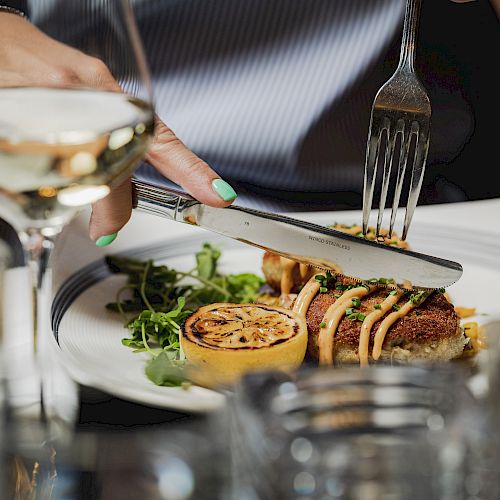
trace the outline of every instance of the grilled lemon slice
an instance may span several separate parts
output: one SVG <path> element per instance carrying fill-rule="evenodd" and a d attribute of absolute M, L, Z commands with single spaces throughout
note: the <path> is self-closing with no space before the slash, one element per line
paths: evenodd
<path fill-rule="evenodd" d="M 248 371 L 275 369 L 290 370 L 298 367 L 303 362 L 307 345 L 307 328 L 305 320 L 292 311 L 278 306 L 251 303 L 245 304 L 215 303 L 200 308 L 186 320 L 181 337 L 181 345 L 188 362 L 195 382 L 207 385 L 231 384 Z"/>

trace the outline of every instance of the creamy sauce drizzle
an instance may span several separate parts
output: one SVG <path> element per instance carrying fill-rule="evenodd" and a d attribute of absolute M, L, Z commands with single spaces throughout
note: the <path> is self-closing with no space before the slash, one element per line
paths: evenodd
<path fill-rule="evenodd" d="M 280 257 L 281 273 L 281 280 L 280 285 L 282 294 L 288 294 L 291 292 L 294 283 L 293 278 L 293 273 L 294 269 L 298 262 L 282 257 Z"/>
<path fill-rule="evenodd" d="M 311 277 L 301 290 L 294 302 L 293 311 L 302 316 L 305 317 L 307 311 L 313 299 L 318 292 L 321 285 L 316 279 L 316 276 L 320 275 L 325 277 L 327 273 L 320 272 Z"/>
<path fill-rule="evenodd" d="M 311 265 L 296 262 L 296 261 L 280 256 L 280 261 L 281 273 L 280 284 L 281 294 L 289 294 L 292 290 L 294 286 L 294 272 L 297 267 L 301 283 L 303 283 L 308 280 L 312 276 L 318 274 L 318 269 Z"/>
<path fill-rule="evenodd" d="M 333 365 L 333 351 L 334 337 L 341 319 L 345 316 L 346 307 L 351 303 L 353 298 L 361 298 L 375 290 L 376 286 L 367 287 L 361 286 L 347 291 L 333 304 L 329 307 L 324 316 L 322 322 L 326 326 L 320 329 L 318 338 L 319 356 L 319 361 L 320 365 Z"/>
<path fill-rule="evenodd" d="M 390 295 L 384 299 L 380 305 L 380 309 L 376 309 L 368 314 L 366 316 L 362 323 L 359 341 L 359 347 L 358 349 L 360 365 L 361 367 L 368 366 L 368 362 L 369 344 L 370 334 L 374 324 L 379 320 L 390 310 L 391 310 L 393 305 L 397 303 L 403 294 L 403 290 L 397 290 L 396 294 Z"/>
<path fill-rule="evenodd" d="M 300 276 L 301 280 L 304 281 L 310 277 L 311 273 L 314 273 L 314 268 L 308 265 L 302 263 L 301 262 L 299 266 Z"/>
<path fill-rule="evenodd" d="M 395 322 L 397 320 L 405 316 L 413 309 L 417 307 L 424 301 L 427 296 L 424 296 L 418 303 L 414 303 L 411 301 L 409 301 L 405 304 L 397 311 L 395 311 L 387 316 L 382 322 L 377 331 L 375 335 L 372 356 L 374 360 L 378 360 L 381 354 L 382 348 L 383 343 L 388 330 Z"/>
<path fill-rule="evenodd" d="M 294 285 L 294 271 L 299 265 L 299 275 L 302 282 L 309 279 L 295 299 L 292 310 L 305 318 L 308 309 L 321 286 L 315 277 L 319 275 L 326 276 L 325 272 L 319 270 L 313 266 L 300 263 L 280 256 L 281 274 L 280 288 L 282 296 L 290 293 Z M 326 326 L 320 329 L 318 338 L 319 356 L 320 364 L 329 365 L 333 364 L 333 347 L 335 334 L 349 304 L 353 298 L 360 298 L 373 292 L 378 286 L 372 285 L 368 288 L 359 286 L 346 292 L 333 304 L 327 310 L 322 321 Z M 401 298 L 403 291 L 398 289 L 396 294 L 390 295 L 380 303 L 381 308 L 367 314 L 361 326 L 358 349 L 360 366 L 367 366 L 368 364 L 370 334 L 374 324 L 384 317 Z M 382 346 L 389 328 L 399 319 L 407 315 L 413 308 L 418 307 L 425 299 L 416 304 L 410 301 L 405 304 L 401 309 L 390 314 L 383 320 L 375 335 L 372 356 L 374 360 L 378 360 L 381 354 Z M 335 228 L 349 234 L 356 235 L 362 231 L 361 226 Z M 406 243 L 393 235 L 398 247 L 407 247 Z M 405 283 L 405 288 L 411 288 L 411 283 Z M 337 267 L 335 272 L 341 272 Z"/>

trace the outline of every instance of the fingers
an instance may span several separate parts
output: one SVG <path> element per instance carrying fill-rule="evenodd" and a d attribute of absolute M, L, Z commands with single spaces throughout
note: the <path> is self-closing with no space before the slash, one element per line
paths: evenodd
<path fill-rule="evenodd" d="M 214 207 L 223 207 L 229 205 L 237 196 L 233 188 L 219 177 L 217 173 L 213 170 L 202 160 L 187 148 L 163 122 L 156 118 L 155 136 L 146 157 L 147 161 L 151 164 L 161 173 L 182 187 L 195 198 L 201 202 Z"/>
<path fill-rule="evenodd" d="M 116 237 L 118 232 L 130 219 L 132 207 L 132 190 L 129 178 L 124 183 L 114 188 L 107 197 L 97 202 L 92 205 L 92 213 L 89 225 L 89 233 L 92 240 L 94 240 L 97 246 L 105 246 L 113 242 Z M 121 93 L 121 89 L 104 62 L 97 58 L 89 57 L 85 56 L 84 64 L 80 65 L 79 76 L 88 86 L 103 90 L 107 90 Z"/>
<path fill-rule="evenodd" d="M 128 179 L 120 185 L 112 189 L 108 196 L 92 205 L 92 213 L 89 224 L 89 230 L 90 238 L 95 241 L 97 246 L 106 246 L 113 242 L 116 237 L 118 232 L 130 219 L 132 207 L 132 192 L 130 179 Z M 83 63 L 80 67 L 78 75 L 81 80 L 87 85 L 102 90 L 107 90 L 121 93 L 121 89 L 104 62 L 99 59 L 85 56 Z"/>
<path fill-rule="evenodd" d="M 236 194 L 232 187 L 220 178 L 209 166 L 186 147 L 164 123 L 157 120 L 154 139 L 147 156 L 148 161 L 164 175 L 181 186 L 194 197 L 205 204 L 217 207 L 223 207 L 228 205 L 236 198 Z M 111 243 L 116 237 L 117 233 L 129 220 L 132 207 L 132 194 L 130 180 L 129 179 L 119 186 L 114 188 L 108 196 L 92 205 L 92 213 L 89 226 L 89 232 L 91 239 L 95 241 L 97 246 L 105 246 Z"/>
<path fill-rule="evenodd" d="M 119 85 L 104 62 L 97 58 L 84 56 L 84 59 L 79 67 L 79 76 L 82 82 L 91 87 L 101 90 L 108 90 L 117 92 L 121 92 L 121 89 Z"/>
<path fill-rule="evenodd" d="M 156 118 L 155 129 L 155 136 L 146 158 L 158 171 L 182 187 L 195 198 L 205 204 L 216 207 L 223 207 L 229 205 L 237 196 L 233 188 L 216 174 L 209 166 L 186 147 L 162 121 Z M 104 246 L 110 243 L 116 238 L 116 234 L 126 223 L 131 216 L 132 201 L 130 180 L 118 187 L 113 189 L 107 197 L 93 204 L 89 230 L 90 236 L 98 246 Z M 122 91 L 112 76 L 108 69 L 99 59 L 91 58 L 86 58 L 86 64 L 82 67 L 79 76 L 91 86 L 112 91 Z"/>
<path fill-rule="evenodd" d="M 116 238 L 116 234 L 128 221 L 131 215 L 132 203 L 132 195 L 130 179 L 126 181 L 112 190 L 108 196 L 97 202 L 92 205 L 92 213 L 89 225 L 89 232 L 91 239 L 95 241 L 97 246 L 104 246 L 110 243 Z"/>

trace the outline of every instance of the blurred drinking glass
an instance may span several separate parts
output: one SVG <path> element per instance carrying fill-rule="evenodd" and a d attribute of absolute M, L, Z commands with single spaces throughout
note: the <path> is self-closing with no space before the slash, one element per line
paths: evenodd
<path fill-rule="evenodd" d="M 473 458 L 472 465 L 474 466 L 476 481 L 471 483 L 472 492 L 480 498 L 500 498 L 500 397 L 500 320 L 492 319 L 479 327 L 478 333 L 484 345 L 483 349 L 478 352 L 476 364 L 476 373 L 474 377 L 474 383 L 478 388 L 479 400 L 484 421 L 484 430 L 476 441 L 476 452 Z M 475 490 L 480 490 L 481 496 Z"/>
<path fill-rule="evenodd" d="M 30 3 L 29 22 L 54 41 L 54 48 L 59 42 L 68 47 L 73 61 L 81 61 L 80 76 L 63 72 L 56 78 L 32 78 L 28 75 L 19 85 L 0 88 L 0 216 L 14 228 L 22 245 L 31 280 L 25 280 L 21 275 L 12 281 L 27 284 L 25 292 L 18 290 L 3 301 L 2 322 L 7 328 L 3 335 L 15 338 L 27 326 L 31 333 L 25 344 L 19 343 L 18 357 L 5 356 L 9 376 L 15 387 L 11 388 L 8 401 L 17 431 L 14 444 L 20 447 L 52 442 L 66 425 L 70 429 L 74 416 L 70 392 L 75 389 L 70 380 L 64 383 L 65 372 L 55 354 L 55 341 L 50 333 L 49 318 L 51 291 L 49 259 L 57 236 L 79 209 L 102 198 L 127 179 L 144 156 L 153 133 L 154 124 L 150 79 L 131 7 L 127 0 L 87 0 L 78 2 L 39 0 Z M 49 61 L 64 70 L 64 61 Z M 32 318 L 31 325 L 21 325 L 20 320 Z M 20 398 L 22 388 L 26 389 L 26 398 Z M 56 10 L 55 15 L 47 15 L 50 9 Z"/>
<path fill-rule="evenodd" d="M 285 378 L 281 375 L 273 374 L 246 377 L 239 386 L 232 403 L 233 424 L 232 443 L 236 490 L 244 492 L 244 499 L 314 499 L 339 498 L 351 500 L 468 499 L 464 483 L 469 474 L 468 460 L 471 437 L 467 431 L 478 423 L 476 405 L 465 384 L 465 375 L 457 365 L 446 367 L 379 366 L 362 369 L 358 367 L 327 369 L 314 368 L 301 371 L 295 377 Z"/>

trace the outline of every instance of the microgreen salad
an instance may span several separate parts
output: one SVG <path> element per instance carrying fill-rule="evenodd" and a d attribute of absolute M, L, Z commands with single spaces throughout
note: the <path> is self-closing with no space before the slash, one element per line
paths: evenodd
<path fill-rule="evenodd" d="M 182 325 L 186 318 L 201 306 L 217 302 L 247 303 L 255 301 L 266 280 L 254 273 L 222 274 L 217 269 L 221 253 L 220 248 L 205 242 L 195 256 L 195 265 L 191 270 L 186 272 L 173 269 L 163 265 L 157 265 L 151 260 L 144 261 L 116 255 L 106 256 L 106 264 L 111 272 L 128 275 L 126 284 L 118 290 L 114 302 L 106 304 L 106 309 L 120 314 L 124 320 L 124 325 L 129 331 L 129 336 L 122 339 L 122 344 L 138 352 L 146 352 L 151 356 L 146 365 L 145 373 L 149 379 L 157 385 L 166 386 L 182 386 L 189 385 L 184 370 L 185 361 L 181 352 L 179 338 Z"/>

